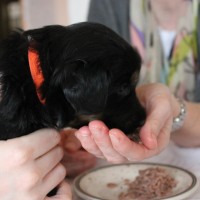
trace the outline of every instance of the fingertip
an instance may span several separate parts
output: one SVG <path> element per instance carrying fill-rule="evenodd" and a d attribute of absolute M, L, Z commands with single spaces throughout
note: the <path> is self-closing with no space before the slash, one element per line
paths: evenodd
<path fill-rule="evenodd" d="M 98 120 L 94 120 L 90 122 L 89 121 L 89 126 L 98 126 L 105 125 L 102 121 Z"/>
<path fill-rule="evenodd" d="M 150 150 L 156 149 L 158 145 L 157 140 L 155 133 L 153 133 L 149 126 L 146 123 L 145 126 L 142 127 L 140 131 L 140 137 L 142 142 L 144 146 Z"/>
<path fill-rule="evenodd" d="M 75 136 L 77 137 L 82 136 L 90 136 L 91 134 L 88 126 L 84 126 L 82 127 L 78 130 L 75 132 Z"/>
<path fill-rule="evenodd" d="M 106 130 L 110 130 L 108 128 L 102 121 L 98 120 L 93 120 L 95 121 L 91 121 L 88 126 L 90 130 L 91 129 L 101 129 L 102 131 L 102 129 Z"/>
<path fill-rule="evenodd" d="M 109 133 L 109 130 L 107 126 L 101 121 L 96 120 L 91 122 L 90 121 L 88 128 L 89 126 L 89 129 L 92 135 L 96 138 L 105 137 L 103 136 L 107 137 Z"/>

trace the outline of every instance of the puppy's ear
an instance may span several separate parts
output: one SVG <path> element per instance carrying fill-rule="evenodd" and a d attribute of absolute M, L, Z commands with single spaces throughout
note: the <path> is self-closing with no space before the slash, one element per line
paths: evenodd
<path fill-rule="evenodd" d="M 43 36 L 44 38 L 43 34 L 44 36 L 44 28 L 39 28 L 37 29 L 31 29 L 24 32 L 24 33 L 27 37 L 30 36 L 36 40 L 38 40 L 38 41 L 42 39 Z"/>
<path fill-rule="evenodd" d="M 76 61 L 69 62 L 55 70 L 51 83 L 61 88 L 66 99 L 69 102 L 76 112 L 83 114 L 98 113 L 103 110 L 105 106 L 107 98 L 108 92 L 108 77 L 106 71 L 101 68 L 96 68 L 91 66 L 85 61 L 81 59 L 74 60 Z"/>
<path fill-rule="evenodd" d="M 52 77 L 50 82 L 50 86 L 51 88 L 55 88 L 57 90 L 61 90 L 66 99 L 71 105 L 75 111 L 77 111 L 76 107 L 71 99 L 73 99 L 73 94 L 77 96 L 79 96 L 78 91 L 80 91 L 80 88 L 77 88 L 80 86 L 79 82 L 81 81 L 81 77 L 80 72 L 82 67 L 83 69 L 86 62 L 82 60 L 77 60 L 75 61 L 70 61 L 62 64 L 58 67 L 55 70 Z"/>
<path fill-rule="evenodd" d="M 55 42 L 53 41 L 57 42 L 58 39 L 62 37 L 65 33 L 65 28 L 59 25 L 52 25 L 50 26 L 45 26 L 41 28 L 33 29 L 25 31 L 24 34 L 27 37 L 29 37 L 37 43 L 40 44 L 46 44 L 50 42 L 48 41 Z"/>
<path fill-rule="evenodd" d="M 51 76 L 49 80 L 49 84 L 46 95 L 46 106 L 54 122 L 57 126 L 57 127 L 61 128 L 65 127 L 68 122 L 71 121 L 74 115 L 76 110 L 72 103 L 70 102 L 68 96 L 67 98 L 63 90 L 70 90 L 74 87 L 75 83 L 75 79 L 73 79 L 74 75 L 74 71 L 79 70 L 76 68 L 82 67 L 82 66 L 81 62 L 77 62 L 73 61 L 75 62 L 71 62 L 61 63 L 56 66 L 55 70 Z"/>
<path fill-rule="evenodd" d="M 54 72 L 52 78 L 51 83 L 58 86 L 64 86 L 64 88 L 69 89 L 75 90 L 75 86 L 80 79 L 81 73 L 81 72 L 87 63 L 86 62 L 86 61 L 79 59 L 78 59 L 74 61 L 69 61 L 65 63 L 61 64 L 61 66 L 57 67 Z M 67 83 L 64 82 L 67 81 Z"/>
<path fill-rule="evenodd" d="M 27 38 L 29 46 L 29 48 L 36 49 L 37 49 L 38 43 L 37 43 L 35 39 L 34 41 L 34 38 L 30 35 L 28 35 Z"/>
<path fill-rule="evenodd" d="M 42 28 L 39 29 L 29 30 L 25 32 L 24 33 L 24 34 L 27 38 L 29 44 L 29 48 L 30 47 L 34 49 L 38 49 L 38 45 L 40 44 L 43 39 L 44 35 L 44 29 Z"/>

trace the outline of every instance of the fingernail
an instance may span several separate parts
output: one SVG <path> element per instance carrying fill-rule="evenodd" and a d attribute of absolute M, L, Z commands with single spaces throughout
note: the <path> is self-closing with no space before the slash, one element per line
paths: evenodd
<path fill-rule="evenodd" d="M 120 143 L 120 139 L 113 134 L 110 134 L 110 137 L 113 142 L 114 140 L 114 143 Z"/>

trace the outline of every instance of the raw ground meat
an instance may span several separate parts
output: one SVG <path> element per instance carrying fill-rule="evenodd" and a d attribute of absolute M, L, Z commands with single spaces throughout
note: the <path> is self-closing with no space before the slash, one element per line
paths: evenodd
<path fill-rule="evenodd" d="M 162 197 L 164 197 L 170 194 L 171 193 L 173 188 L 177 185 L 177 181 L 164 169 L 158 167 L 152 168 L 154 167 L 143 170 L 140 170 L 138 175 L 135 180 L 131 182 L 130 180 L 125 180 L 125 184 L 127 184 L 128 188 L 127 192 L 124 192 L 119 195 L 119 200 L 153 200 L 158 199 Z"/>

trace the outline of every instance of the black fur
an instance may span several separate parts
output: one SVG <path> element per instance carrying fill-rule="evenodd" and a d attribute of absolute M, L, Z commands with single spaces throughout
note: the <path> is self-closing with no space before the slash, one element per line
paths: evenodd
<path fill-rule="evenodd" d="M 139 74 L 141 64 L 141 60 L 138 54 L 132 47 L 113 31 L 103 25 L 84 22 L 65 27 L 57 25 L 48 26 L 38 29 L 19 32 L 14 32 L 6 39 L 1 42 L 0 49 L 0 139 L 4 140 L 17 137 L 28 134 L 38 129 L 46 127 L 51 127 L 59 129 L 68 126 L 78 128 L 86 124 L 93 119 L 99 119 L 105 122 L 109 128 L 118 128 L 128 134 L 136 132 L 136 129 L 142 125 L 145 119 L 145 114 L 144 110 L 139 103 L 135 93 L 135 89 Z M 30 72 L 27 55 L 29 46 L 34 49 L 39 53 L 41 67 L 45 80 L 40 89 L 42 95 L 46 102 L 45 106 L 41 104 L 36 94 L 36 90 Z"/>

